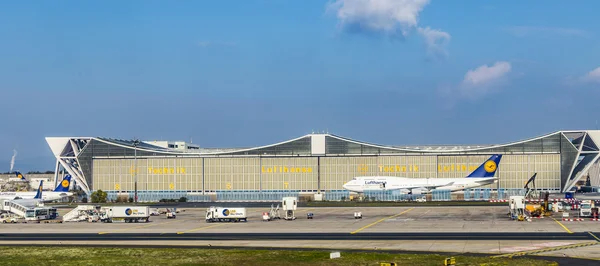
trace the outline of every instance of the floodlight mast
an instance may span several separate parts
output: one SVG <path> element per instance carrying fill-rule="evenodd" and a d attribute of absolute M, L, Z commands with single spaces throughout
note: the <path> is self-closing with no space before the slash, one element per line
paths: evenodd
<path fill-rule="evenodd" d="M 137 146 L 139 145 L 140 141 L 137 139 L 136 138 L 133 142 L 134 150 L 134 191 L 134 201 L 137 205 L 138 200 L 138 196 L 137 183 L 138 182 L 137 177 L 138 168 L 137 167 Z"/>

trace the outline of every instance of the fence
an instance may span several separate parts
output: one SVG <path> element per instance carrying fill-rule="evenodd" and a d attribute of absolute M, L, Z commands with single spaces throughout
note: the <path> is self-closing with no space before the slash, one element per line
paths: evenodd
<path fill-rule="evenodd" d="M 186 192 L 167 192 L 145 191 L 138 191 L 138 202 L 158 202 L 164 199 L 169 200 L 173 200 L 178 201 L 180 198 L 185 197 L 187 202 L 210 202 L 211 200 L 210 196 L 206 195 L 199 195 L 189 194 Z M 115 192 L 107 192 L 107 202 L 116 201 L 119 196 L 129 199 L 133 199 L 135 192 L 125 192 L 121 193 Z"/>
<path fill-rule="evenodd" d="M 283 197 L 299 197 L 299 192 L 295 191 L 277 192 L 231 192 L 229 191 L 225 192 L 221 192 L 217 191 L 216 196 L 217 201 L 281 201 Z"/>
<path fill-rule="evenodd" d="M 474 201 L 505 200 L 512 196 L 525 196 L 526 189 L 500 189 L 496 190 L 475 188 L 462 191 L 452 192 L 449 190 L 433 190 L 426 194 L 404 194 L 397 190 L 386 191 L 380 190 L 366 191 L 361 195 L 352 194 L 346 190 L 322 191 L 324 201 L 344 201 L 349 200 L 351 195 L 355 198 L 360 198 L 365 201 L 406 201 L 413 200 L 424 197 L 431 201 L 444 201 L 457 200 Z M 217 191 L 216 194 L 208 195 L 201 195 L 184 191 L 138 191 L 138 202 L 157 202 L 163 199 L 178 200 L 182 197 L 186 198 L 188 202 L 234 201 L 244 201 L 248 202 L 257 201 L 279 201 L 284 197 L 296 197 L 300 198 L 300 191 L 294 190 L 262 191 Z M 107 191 L 107 201 L 116 201 L 119 194 L 128 199 L 134 197 L 134 192 L 128 192 L 120 193 L 113 191 Z M 559 192 L 551 190 L 542 190 L 544 191 Z"/>
<path fill-rule="evenodd" d="M 449 190 L 433 190 L 432 193 L 432 201 L 448 201 L 452 200 L 451 193 L 451 191 Z"/>
<path fill-rule="evenodd" d="M 323 193 L 323 200 L 328 201 L 341 201 L 348 200 L 350 196 L 350 195 L 349 191 L 339 190 L 337 191 L 328 191 Z"/>

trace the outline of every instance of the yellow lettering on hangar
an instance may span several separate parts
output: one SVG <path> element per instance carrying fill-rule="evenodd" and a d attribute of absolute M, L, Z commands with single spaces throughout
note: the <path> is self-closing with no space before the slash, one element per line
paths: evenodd
<path fill-rule="evenodd" d="M 409 166 L 403 165 L 379 165 L 379 172 L 417 172 L 419 171 L 419 167 L 416 165 L 407 165 Z"/>
<path fill-rule="evenodd" d="M 368 172 L 369 168 L 366 164 L 360 164 L 358 167 L 358 172 L 363 173 L 364 173 Z"/>
<path fill-rule="evenodd" d="M 164 168 L 166 167 L 160 168 L 155 168 L 149 167 L 148 170 L 148 174 L 185 174 L 186 172 L 186 168 Z"/>
<path fill-rule="evenodd" d="M 457 165 L 451 164 L 453 165 L 438 165 L 438 172 L 446 172 L 467 171 L 467 169 L 471 172 L 477 169 L 477 166 L 469 166 L 462 164 L 464 165 L 455 164 Z"/>
<path fill-rule="evenodd" d="M 262 173 L 312 173 L 313 171 L 312 167 L 297 167 L 277 166 L 271 166 L 273 167 L 267 166 L 262 166 L 261 169 Z"/>

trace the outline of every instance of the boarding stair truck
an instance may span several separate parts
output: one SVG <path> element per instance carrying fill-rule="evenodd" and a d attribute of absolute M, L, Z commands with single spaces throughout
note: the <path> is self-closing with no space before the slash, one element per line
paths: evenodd
<path fill-rule="evenodd" d="M 148 222 L 150 216 L 149 211 L 149 207 L 145 206 L 113 206 L 109 207 L 104 207 L 104 211 L 101 215 L 101 221 L 110 223 L 115 222 L 135 223 L 140 222 Z"/>
<path fill-rule="evenodd" d="M 582 217 L 592 217 L 592 208 L 594 208 L 594 201 L 590 200 L 582 200 L 581 203 L 579 212 L 579 216 Z"/>
<path fill-rule="evenodd" d="M 207 223 L 218 222 L 247 222 L 247 213 L 246 208 L 227 208 L 210 206 L 206 211 L 206 217 L 205 219 Z"/>
<path fill-rule="evenodd" d="M 281 219 L 280 214 L 280 210 L 279 203 L 275 208 L 273 204 L 272 204 L 269 212 L 263 212 L 262 215 L 263 221 L 270 221 L 278 219 Z"/>
<path fill-rule="evenodd" d="M 269 216 L 271 220 L 274 220 L 281 219 L 280 211 L 280 207 L 278 203 L 276 207 L 275 208 L 272 204 L 271 207 L 271 209 L 269 213 Z"/>
<path fill-rule="evenodd" d="M 13 215 L 21 218 L 25 218 L 26 214 L 26 211 L 30 209 L 31 207 L 23 205 L 18 202 L 10 200 L 3 200 L 2 203 L 2 211 L 8 213 L 13 214 Z"/>
<path fill-rule="evenodd" d="M 64 214 L 62 218 L 64 222 L 73 222 L 86 221 L 90 221 L 90 216 L 92 221 L 97 221 L 97 212 L 100 208 L 100 206 L 88 205 L 78 205 L 77 207 L 68 212 L 69 213 Z M 93 216 L 95 215 L 96 217 Z"/>
<path fill-rule="evenodd" d="M 510 196 L 509 202 L 510 216 L 512 220 L 524 221 L 525 219 L 525 197 L 523 196 Z"/>
<path fill-rule="evenodd" d="M 297 211 L 297 201 L 298 201 L 297 197 L 283 197 L 282 202 L 283 210 L 285 215 L 284 218 L 286 220 L 294 220 L 296 219 L 295 214 L 296 209 Z"/>

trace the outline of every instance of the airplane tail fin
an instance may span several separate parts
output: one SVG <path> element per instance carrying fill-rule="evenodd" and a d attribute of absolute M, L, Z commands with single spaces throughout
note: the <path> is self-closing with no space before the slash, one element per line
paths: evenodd
<path fill-rule="evenodd" d="M 61 182 L 56 188 L 54 191 L 55 192 L 68 192 L 69 190 L 70 185 L 71 177 L 70 175 L 66 175 Z"/>
<path fill-rule="evenodd" d="M 15 173 L 16 177 L 22 180 L 22 181 L 26 181 L 27 180 L 22 173 L 21 173 L 17 171 Z"/>
<path fill-rule="evenodd" d="M 471 178 L 484 178 L 493 177 L 495 174 L 499 165 L 502 155 L 496 154 L 497 155 L 493 155 L 470 174 L 466 177 Z"/>
<path fill-rule="evenodd" d="M 35 199 L 42 199 L 42 195 L 43 183 L 43 179 L 42 181 L 41 179 L 40 184 L 38 188 L 37 193 L 34 198 Z"/>

